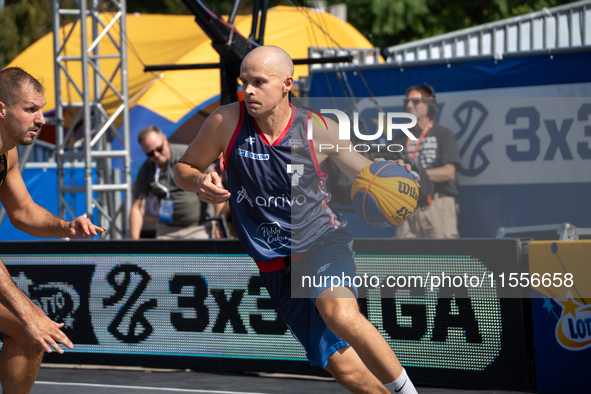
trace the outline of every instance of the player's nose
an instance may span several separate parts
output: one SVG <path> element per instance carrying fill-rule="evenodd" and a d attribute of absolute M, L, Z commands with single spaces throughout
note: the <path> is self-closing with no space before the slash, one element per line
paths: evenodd
<path fill-rule="evenodd" d="M 252 95 L 253 93 L 254 92 L 251 84 L 247 84 L 245 88 L 243 90 L 244 93 L 248 95 Z"/>
<path fill-rule="evenodd" d="M 35 123 L 39 125 L 44 125 L 46 123 L 45 118 L 41 110 L 39 110 L 38 115 L 35 120 Z"/>

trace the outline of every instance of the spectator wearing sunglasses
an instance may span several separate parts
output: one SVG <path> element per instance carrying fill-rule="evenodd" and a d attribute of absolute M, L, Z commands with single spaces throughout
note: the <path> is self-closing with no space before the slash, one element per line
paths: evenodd
<path fill-rule="evenodd" d="M 459 152 L 456 139 L 452 131 L 434 122 L 433 118 L 437 110 L 437 105 L 434 88 L 425 83 L 423 85 L 413 86 L 407 90 L 406 97 L 403 101 L 405 111 L 416 116 L 417 124 L 412 131 L 418 140 L 412 141 L 403 134 L 398 142 L 405 147 L 406 159 L 414 169 L 428 176 L 428 186 L 422 178 L 419 205 L 411 217 L 404 223 L 396 227 L 396 238 L 458 238 L 456 201 L 455 197 L 458 191 L 458 184 L 456 178 L 456 171 L 461 168 Z"/>
<path fill-rule="evenodd" d="M 143 225 L 147 196 L 151 192 L 157 197 L 159 204 L 159 219 L 156 225 L 156 238 L 161 239 L 208 239 L 212 237 L 211 223 L 205 220 L 208 214 L 213 216 L 213 210 L 211 206 L 201 202 L 198 194 L 184 191 L 177 186 L 174 181 L 174 167 L 184 153 L 188 146 L 183 144 L 174 144 L 168 142 L 166 135 L 156 126 L 149 126 L 139 131 L 138 141 L 147 158 L 140 168 L 134 184 L 133 193 L 133 201 L 130 218 L 132 239 L 139 239 Z"/>

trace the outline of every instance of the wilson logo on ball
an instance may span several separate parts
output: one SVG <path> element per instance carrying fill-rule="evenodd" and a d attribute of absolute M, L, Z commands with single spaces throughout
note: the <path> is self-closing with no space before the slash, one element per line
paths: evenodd
<path fill-rule="evenodd" d="M 407 195 L 414 199 L 416 201 L 418 201 L 418 189 L 416 188 L 411 187 L 408 183 L 404 182 L 398 181 L 399 187 L 398 189 L 401 194 Z"/>
<path fill-rule="evenodd" d="M 351 194 L 354 208 L 359 215 L 370 224 L 379 227 L 391 227 L 403 223 L 415 210 L 418 198 L 418 187 L 412 174 L 407 171 L 405 167 L 401 167 L 396 162 L 380 161 L 371 164 L 363 169 L 357 176 L 353 184 Z"/>

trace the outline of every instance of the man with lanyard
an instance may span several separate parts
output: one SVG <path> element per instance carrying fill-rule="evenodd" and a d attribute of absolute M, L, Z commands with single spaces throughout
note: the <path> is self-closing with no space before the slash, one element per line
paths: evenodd
<path fill-rule="evenodd" d="M 212 237 L 212 227 L 210 223 L 205 221 L 205 215 L 208 205 L 202 203 L 197 194 L 184 191 L 176 185 L 173 178 L 174 167 L 179 159 L 185 152 L 187 145 L 169 143 L 163 132 L 157 126 L 148 126 L 138 132 L 138 142 L 148 158 L 139 169 L 134 185 L 133 195 L 134 199 L 131 212 L 131 239 L 139 239 L 143 224 L 146 202 L 149 192 L 153 193 L 159 199 L 159 219 L 156 226 L 156 238 L 161 239 L 208 239 Z M 209 212 L 212 216 L 214 212 Z"/>
<path fill-rule="evenodd" d="M 176 166 L 175 179 L 183 189 L 200 193 L 203 202 L 220 203 L 229 199 L 235 231 L 247 251 L 257 264 L 261 278 L 281 315 L 293 334 L 306 350 L 310 363 L 324 368 L 332 374 L 338 382 L 354 393 L 385 393 L 413 394 L 417 391 L 389 345 L 377 329 L 360 313 L 356 298 L 356 288 L 348 284 L 331 289 L 330 284 L 307 289 L 295 286 L 302 274 L 318 277 L 343 275 L 353 277 L 356 273 L 351 245 L 352 239 L 345 230 L 346 222 L 329 208 L 330 193 L 327 188 L 329 157 L 351 180 L 371 162 L 353 150 L 349 141 L 338 140 L 338 125 L 329 119 L 324 131 L 314 123 L 312 140 L 306 134 L 307 109 L 292 107 L 287 96 L 293 85 L 293 62 L 285 50 L 272 46 L 263 46 L 253 50 L 243 59 L 240 74 L 245 101 L 220 107 L 208 117 L 194 141 Z M 225 155 L 229 190 L 224 189 L 217 173 L 205 174 L 205 169 L 222 151 Z M 320 150 L 319 146 L 340 145 L 340 149 Z M 300 149 L 292 151 L 294 141 L 304 141 Z M 298 291 L 304 297 L 295 297 Z"/>
<path fill-rule="evenodd" d="M 406 138 L 406 152 L 413 165 L 423 167 L 429 179 L 433 184 L 433 195 L 426 196 L 426 201 L 423 206 L 417 208 L 407 221 L 396 227 L 396 238 L 458 238 L 457 213 L 455 196 L 458 191 L 458 184 L 455 178 L 456 171 L 461 168 L 460 157 L 455 136 L 452 131 L 434 122 L 433 117 L 437 109 L 434 89 L 426 83 L 418 86 L 413 86 L 408 89 L 404 103 L 405 111 L 416 116 L 417 120 L 417 126 L 412 130 L 417 139 L 416 141 L 401 135 L 399 142 L 403 144 Z M 424 187 L 422 192 L 430 188 Z"/>
<path fill-rule="evenodd" d="M 35 203 L 28 192 L 18 167 L 17 145 L 31 145 L 45 122 L 42 110 L 46 103 L 43 86 L 29 74 L 17 67 L 11 67 L 0 71 L 0 202 L 5 209 L 11 223 L 18 229 L 34 236 L 46 238 L 89 238 L 107 230 L 92 224 L 89 219 L 81 216 L 69 222 L 55 216 Z M 42 359 L 44 350 L 50 353 L 52 347 L 60 354 L 64 352 L 57 344 L 61 344 L 73 349 L 72 343 L 60 329 L 64 324 L 54 322 L 16 286 L 5 266 L 0 262 L 0 332 L 4 333 L 3 345 L 0 355 L 0 379 L 3 393 L 29 393 L 35 381 Z"/>

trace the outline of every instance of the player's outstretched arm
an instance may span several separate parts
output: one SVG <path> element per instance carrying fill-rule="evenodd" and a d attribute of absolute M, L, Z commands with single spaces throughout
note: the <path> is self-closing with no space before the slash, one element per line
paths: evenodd
<path fill-rule="evenodd" d="M 59 354 L 64 352 L 58 345 L 58 343 L 72 349 L 73 347 L 72 343 L 60 329 L 64 323 L 59 324 L 49 319 L 44 312 L 21 292 L 14 283 L 9 273 L 0 260 L 0 303 L 5 306 L 8 310 L 22 322 L 26 331 L 32 339 L 40 345 L 48 352 L 52 352 L 51 348 L 55 349 Z"/>
<path fill-rule="evenodd" d="M 224 202 L 230 197 L 230 193 L 223 188 L 221 180 L 218 174 L 214 172 L 207 174 L 205 172 L 209 165 L 217 159 L 221 153 L 224 153 L 231 139 L 239 119 L 239 103 L 234 103 L 217 109 L 207 118 L 196 137 L 175 167 L 175 183 L 184 190 L 192 192 L 198 192 L 203 203 L 220 204 Z"/>
<path fill-rule="evenodd" d="M 327 158 L 330 157 L 344 174 L 353 181 L 361 170 L 372 163 L 372 161 L 355 151 L 353 144 L 350 140 L 340 140 L 338 137 L 338 124 L 330 119 L 325 118 L 328 127 L 328 131 L 324 131 L 318 125 L 314 124 L 313 140 L 317 157 L 320 163 Z M 411 166 L 405 163 L 401 160 L 396 160 L 398 164 L 406 168 L 408 172 L 411 172 Z M 379 161 L 384 159 L 375 159 Z"/>
<path fill-rule="evenodd" d="M 330 157 L 339 168 L 349 179 L 354 180 L 357 174 L 365 167 L 371 163 L 371 161 L 354 150 L 353 145 L 350 140 L 340 140 L 338 137 L 338 124 L 329 118 L 324 118 L 329 129 L 327 130 L 313 122 L 313 136 L 312 140 L 315 148 L 315 151 L 319 164 Z"/>
<path fill-rule="evenodd" d="M 78 238 L 86 239 L 91 236 L 95 236 L 99 233 L 105 232 L 106 228 L 104 227 L 95 226 L 89 219 L 83 216 L 79 216 L 79 217 L 72 221 L 67 223 L 67 238 L 80 239 Z"/>
<path fill-rule="evenodd" d="M 18 229 L 36 237 L 49 238 L 67 237 L 72 238 L 86 238 L 96 235 L 105 231 L 105 228 L 96 226 L 88 219 L 81 216 L 70 222 L 64 220 L 57 217 L 33 201 L 24 183 L 18 167 L 18 156 L 15 148 L 8 152 L 8 159 L 10 166 L 2 187 L 0 189 L 0 201 L 5 208 L 11 222 Z"/>

